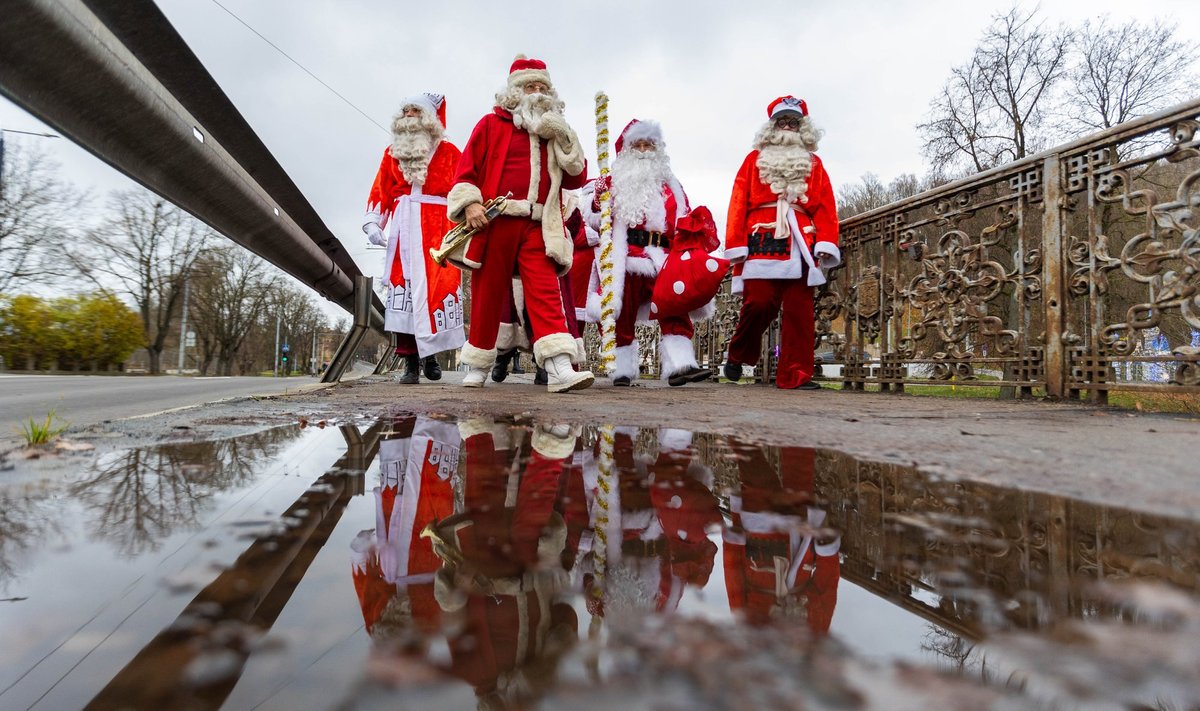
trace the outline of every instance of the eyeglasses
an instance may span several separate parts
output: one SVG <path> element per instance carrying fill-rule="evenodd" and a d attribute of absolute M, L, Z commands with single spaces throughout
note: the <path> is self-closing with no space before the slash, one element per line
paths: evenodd
<path fill-rule="evenodd" d="M 799 128 L 801 124 L 801 119 L 794 117 L 782 117 L 775 120 L 775 126 L 782 128 Z"/>

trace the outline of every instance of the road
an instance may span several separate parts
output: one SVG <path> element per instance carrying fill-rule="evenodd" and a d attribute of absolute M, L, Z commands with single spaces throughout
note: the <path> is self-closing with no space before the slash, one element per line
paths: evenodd
<path fill-rule="evenodd" d="M 288 378 L 252 377 L 225 377 L 38 375 L 0 375 L 0 451 L 15 442 L 21 425 L 31 417 L 42 422 L 51 410 L 72 427 L 82 427 L 110 420 L 149 414 L 165 410 L 217 401 L 228 397 L 294 392 L 303 387 L 311 387 L 319 381 L 309 376 L 295 376 Z"/>

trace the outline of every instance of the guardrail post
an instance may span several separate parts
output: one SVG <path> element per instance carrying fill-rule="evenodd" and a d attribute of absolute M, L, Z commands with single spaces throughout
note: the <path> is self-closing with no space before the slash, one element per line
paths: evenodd
<path fill-rule="evenodd" d="M 1043 301 L 1045 325 L 1045 353 L 1044 375 L 1047 394 L 1054 398 L 1062 398 L 1065 392 L 1067 369 L 1066 347 L 1063 338 L 1065 329 L 1064 310 L 1066 299 L 1065 289 L 1066 281 L 1063 245 L 1063 214 L 1065 197 L 1061 180 L 1059 154 L 1054 154 L 1045 158 L 1043 166 L 1044 208 L 1042 235 L 1043 267 Z"/>
<path fill-rule="evenodd" d="M 340 345 L 321 379 L 322 383 L 338 382 L 353 360 L 354 354 L 365 336 L 366 332 L 371 325 L 373 288 L 373 278 L 356 274 L 354 281 L 354 323 Z"/>

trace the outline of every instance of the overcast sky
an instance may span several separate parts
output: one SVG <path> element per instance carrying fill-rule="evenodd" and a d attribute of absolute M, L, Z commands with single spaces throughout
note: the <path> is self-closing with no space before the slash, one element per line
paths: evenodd
<path fill-rule="evenodd" d="M 602 88 L 610 95 L 610 124 L 615 135 L 633 116 L 661 121 L 674 167 L 693 204 L 708 204 L 722 225 L 733 177 L 772 98 L 790 93 L 807 100 L 813 121 L 827 132 L 819 151 L 836 186 L 852 182 L 868 171 L 888 180 L 904 172 L 925 173 L 915 129 L 952 66 L 967 59 L 990 17 L 1011 7 L 1007 0 L 956 0 L 717 2 L 707 0 L 489 3 L 454 0 L 416 3 L 376 0 L 220 0 L 234 12 L 385 127 L 404 96 L 427 90 L 446 94 L 450 139 L 461 146 L 476 121 L 490 109 L 516 52 L 543 59 L 567 107 L 567 116 L 594 157 L 593 95 Z M 388 135 L 276 52 L 210 0 L 159 0 L 158 4 L 367 274 L 378 275 L 382 251 L 368 251 L 360 226 L 366 198 Z M 1193 0 L 1047 0 L 1040 5 L 1048 20 L 1076 22 L 1108 13 L 1114 20 L 1165 18 L 1181 21 L 1179 38 L 1200 42 Z M 9 140 L 39 141 L 52 150 L 73 180 L 101 197 L 109 188 L 129 186 L 128 180 L 66 141 L 10 136 Z M 44 131 L 39 122 L 0 98 L 0 127 Z"/>

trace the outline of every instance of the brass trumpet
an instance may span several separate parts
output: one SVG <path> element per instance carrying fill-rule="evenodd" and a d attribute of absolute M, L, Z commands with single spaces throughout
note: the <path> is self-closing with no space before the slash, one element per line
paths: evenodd
<path fill-rule="evenodd" d="M 437 248 L 430 248 L 429 253 L 434 262 L 439 266 L 444 266 L 450 255 L 465 245 L 468 239 L 475 235 L 479 230 L 469 228 L 464 222 L 457 225 L 444 235 L 441 246 Z M 489 221 L 501 214 L 508 199 L 512 197 L 511 192 L 503 196 L 497 196 L 483 203 L 486 217 Z"/>

